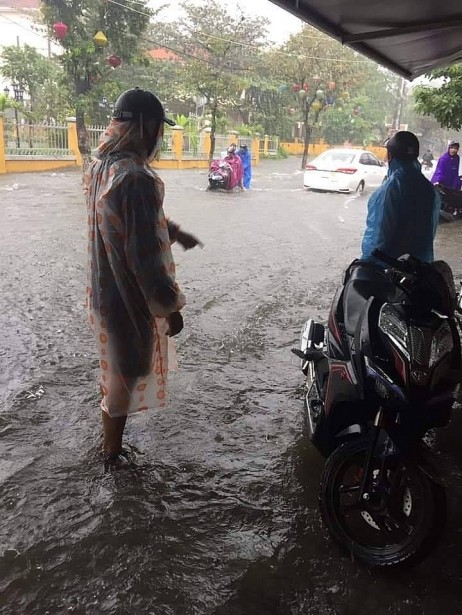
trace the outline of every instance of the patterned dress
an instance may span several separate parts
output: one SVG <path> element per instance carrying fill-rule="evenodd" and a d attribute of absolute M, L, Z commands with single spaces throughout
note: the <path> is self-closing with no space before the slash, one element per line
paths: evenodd
<path fill-rule="evenodd" d="M 102 138 L 96 159 L 91 165 L 86 182 L 86 192 L 88 212 L 89 250 L 87 301 L 89 320 L 96 337 L 100 361 L 100 383 L 102 394 L 102 409 L 112 417 L 123 416 L 166 405 L 169 346 L 167 315 L 182 308 L 185 301 L 175 281 L 175 268 L 170 245 L 179 227 L 166 219 L 163 209 L 164 184 L 150 166 L 146 156 L 140 155 L 140 129 L 137 123 L 112 121 Z"/>

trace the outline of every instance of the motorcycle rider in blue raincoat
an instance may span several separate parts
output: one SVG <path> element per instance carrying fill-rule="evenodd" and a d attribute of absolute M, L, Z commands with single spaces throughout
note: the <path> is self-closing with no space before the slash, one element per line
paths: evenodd
<path fill-rule="evenodd" d="M 251 169 L 251 153 L 248 149 L 248 146 L 245 144 L 241 144 L 239 150 L 236 152 L 241 159 L 243 167 L 243 186 L 246 190 L 250 189 L 251 177 L 252 174 Z"/>
<path fill-rule="evenodd" d="M 362 260 L 382 264 L 372 256 L 373 249 L 378 249 L 394 258 L 409 254 L 426 262 L 434 262 L 433 242 L 438 225 L 441 205 L 441 198 L 431 183 L 421 172 L 421 166 L 418 161 L 419 151 L 419 142 L 416 136 L 408 131 L 399 131 L 386 142 L 389 166 L 388 175 L 384 184 L 369 197 L 366 227 L 362 242 Z"/>

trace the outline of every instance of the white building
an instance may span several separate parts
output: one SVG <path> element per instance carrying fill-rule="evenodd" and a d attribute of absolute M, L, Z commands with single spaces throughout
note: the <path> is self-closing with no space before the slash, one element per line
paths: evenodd
<path fill-rule="evenodd" d="M 35 47 L 38 51 L 44 55 L 48 55 L 54 53 L 59 53 L 59 48 L 53 41 L 49 41 L 45 29 L 40 27 L 38 23 L 40 14 L 39 9 L 41 4 L 40 0 L 0 0 L 0 63 L 1 61 L 2 47 L 14 45 L 21 46 L 25 44 Z M 11 83 L 6 83 L 0 75 L 0 92 L 2 92 L 5 86 L 11 87 Z"/>

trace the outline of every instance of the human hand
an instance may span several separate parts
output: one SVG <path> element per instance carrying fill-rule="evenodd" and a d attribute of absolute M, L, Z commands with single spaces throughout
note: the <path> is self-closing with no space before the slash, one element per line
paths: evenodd
<path fill-rule="evenodd" d="M 176 241 L 181 244 L 185 251 L 193 248 L 198 245 L 203 248 L 204 244 L 195 236 L 189 233 L 179 230 L 176 237 Z"/>
<path fill-rule="evenodd" d="M 176 335 L 182 331 L 184 325 L 183 318 L 181 312 L 177 311 L 170 314 L 167 319 L 168 323 L 168 336 L 171 337 Z"/>

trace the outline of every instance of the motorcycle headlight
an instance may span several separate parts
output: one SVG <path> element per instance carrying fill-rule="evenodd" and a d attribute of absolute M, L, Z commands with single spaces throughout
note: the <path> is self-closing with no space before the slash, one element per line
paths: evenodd
<path fill-rule="evenodd" d="M 437 331 L 432 340 L 429 364 L 430 367 L 452 351 L 454 346 L 453 341 L 453 335 L 449 324 L 445 322 Z"/>
<path fill-rule="evenodd" d="M 410 354 L 408 339 L 408 328 L 406 323 L 394 307 L 390 304 L 385 304 L 381 309 L 379 319 L 379 326 L 382 331 L 405 355 L 409 360 Z"/>

